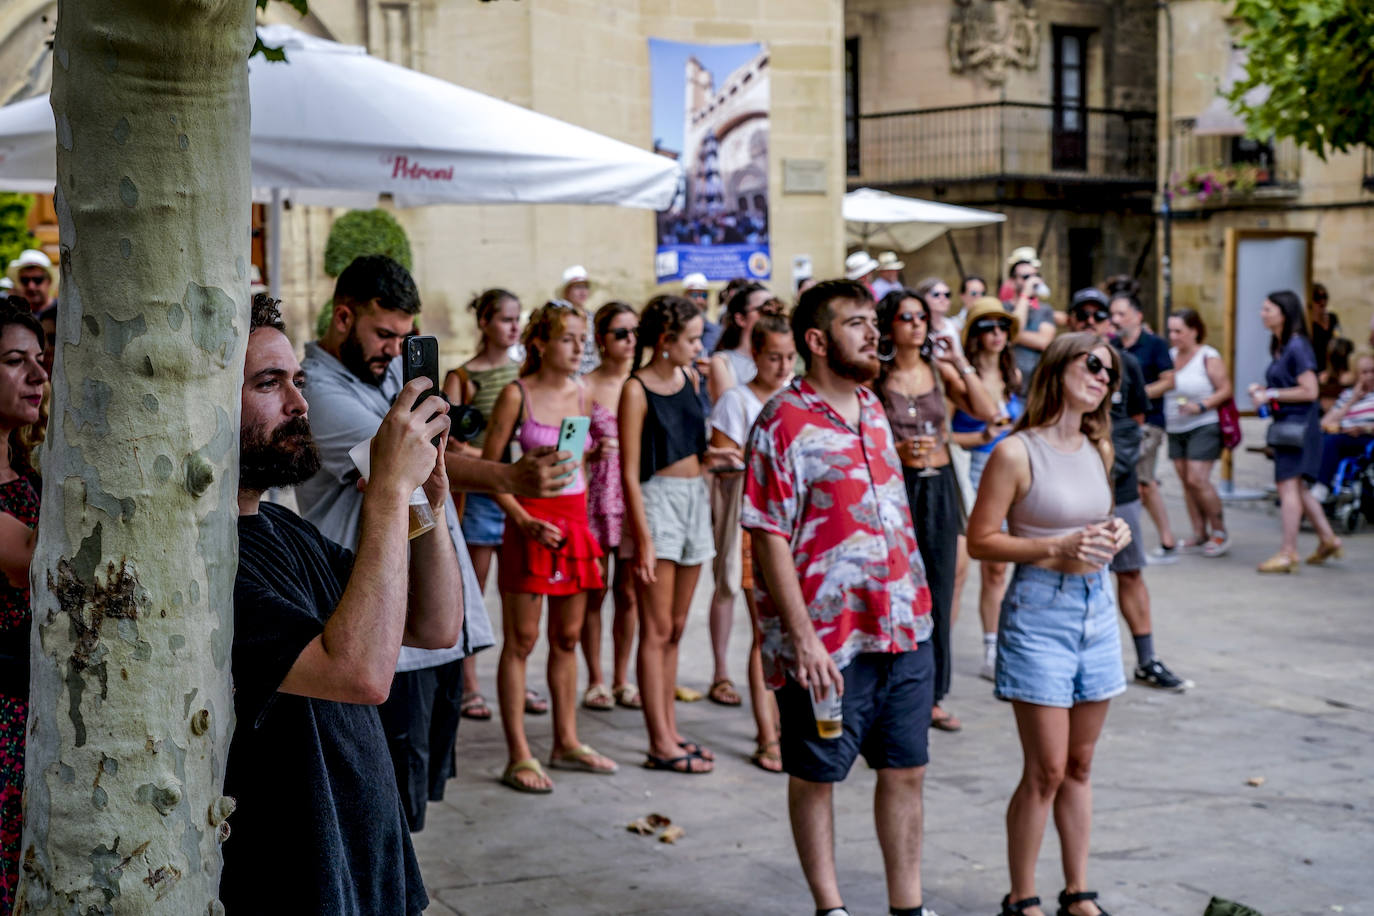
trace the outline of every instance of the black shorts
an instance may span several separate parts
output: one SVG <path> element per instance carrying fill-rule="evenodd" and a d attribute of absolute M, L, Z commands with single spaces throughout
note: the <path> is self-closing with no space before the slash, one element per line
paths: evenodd
<path fill-rule="evenodd" d="M 831 783 L 843 781 L 860 753 L 872 769 L 921 767 L 928 763 L 928 732 L 933 702 L 934 665 L 932 644 L 925 642 L 915 652 L 859 654 L 844 670 L 843 731 L 838 739 L 823 739 L 819 736 L 809 694 L 791 678 L 776 692 L 780 712 L 781 752 L 784 772 L 808 782 Z"/>

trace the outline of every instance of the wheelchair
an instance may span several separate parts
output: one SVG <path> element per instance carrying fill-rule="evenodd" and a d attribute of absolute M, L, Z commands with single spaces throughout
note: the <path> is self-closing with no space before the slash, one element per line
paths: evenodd
<path fill-rule="evenodd" d="M 1359 527 L 1362 520 L 1374 525 L 1374 442 L 1371 442 L 1361 455 L 1343 459 L 1337 467 L 1332 486 L 1330 513 L 1334 526 L 1345 533 L 1354 533 Z"/>

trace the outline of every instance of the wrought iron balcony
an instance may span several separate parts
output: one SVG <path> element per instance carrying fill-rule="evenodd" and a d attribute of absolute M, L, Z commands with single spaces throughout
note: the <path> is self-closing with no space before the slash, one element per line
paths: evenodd
<path fill-rule="evenodd" d="M 1156 185 L 1156 113 L 1149 111 L 1060 106 L 1032 103 L 1000 102 L 863 115 L 857 119 L 857 144 L 851 138 L 849 153 L 849 184 L 891 186 L 990 181 L 1044 181 L 1068 184 L 1111 185 L 1120 190 L 1150 189 Z"/>

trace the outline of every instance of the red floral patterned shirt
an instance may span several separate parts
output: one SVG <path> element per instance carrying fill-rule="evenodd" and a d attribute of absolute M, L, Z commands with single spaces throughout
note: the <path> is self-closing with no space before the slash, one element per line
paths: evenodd
<path fill-rule="evenodd" d="M 796 379 L 765 406 L 749 436 L 742 520 L 743 527 L 784 537 L 791 546 L 803 596 L 816 633 L 841 670 L 858 654 L 911 652 L 931 635 L 931 598 L 917 544 L 893 435 L 878 398 L 866 388 L 859 387 L 860 414 L 857 432 L 802 379 Z M 765 675 L 771 687 L 783 686 L 785 672 L 795 667 L 795 650 L 766 588 L 755 551 L 755 594 L 758 607 Z"/>

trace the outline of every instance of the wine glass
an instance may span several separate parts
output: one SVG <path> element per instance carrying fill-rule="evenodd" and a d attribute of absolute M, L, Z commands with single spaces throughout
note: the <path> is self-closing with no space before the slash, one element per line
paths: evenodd
<path fill-rule="evenodd" d="M 926 466 L 921 469 L 917 476 L 922 477 L 934 477 L 940 474 L 939 469 L 930 466 L 929 462 L 939 444 L 938 431 L 935 423 L 927 419 L 920 423 L 923 441 L 922 446 L 922 457 L 926 462 Z"/>

